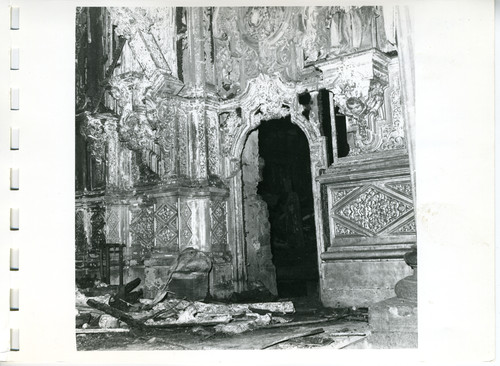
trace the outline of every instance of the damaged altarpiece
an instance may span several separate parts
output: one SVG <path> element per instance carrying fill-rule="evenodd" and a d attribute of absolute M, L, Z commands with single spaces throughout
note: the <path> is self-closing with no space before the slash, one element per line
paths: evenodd
<path fill-rule="evenodd" d="M 123 296 L 127 284 L 137 280 L 145 305 L 161 294 L 196 300 L 232 301 L 240 293 L 264 292 L 277 299 L 312 296 L 326 308 L 368 307 L 373 331 L 387 332 L 377 346 L 399 346 L 388 333 L 416 348 L 416 228 L 414 206 L 413 130 L 414 116 L 411 40 L 407 10 L 374 6 L 313 6 L 307 7 L 77 8 L 76 13 L 76 103 L 75 217 L 76 275 L 78 289 L 117 286 Z M 402 308 L 412 316 L 404 323 L 383 315 L 388 307 Z"/>

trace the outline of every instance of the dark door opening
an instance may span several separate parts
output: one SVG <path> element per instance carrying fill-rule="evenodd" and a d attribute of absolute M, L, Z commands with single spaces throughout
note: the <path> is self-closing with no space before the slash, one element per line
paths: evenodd
<path fill-rule="evenodd" d="M 258 193 L 267 204 L 271 229 L 271 242 L 272 260 L 276 270 L 277 289 L 279 297 L 298 297 L 309 296 L 318 297 L 318 288 L 319 280 L 317 260 L 317 248 L 315 231 L 314 210 L 309 145 L 306 137 L 302 130 L 296 125 L 291 123 L 290 116 L 280 119 L 263 121 L 258 129 L 259 139 L 259 156 L 263 161 L 262 178 L 258 186 Z"/>

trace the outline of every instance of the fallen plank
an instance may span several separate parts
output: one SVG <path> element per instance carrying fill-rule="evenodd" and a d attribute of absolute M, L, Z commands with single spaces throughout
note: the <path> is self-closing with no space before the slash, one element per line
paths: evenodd
<path fill-rule="evenodd" d="M 342 316 L 340 317 L 329 317 L 320 319 L 304 321 L 296 321 L 298 322 L 290 321 L 292 322 L 274 324 L 263 327 L 265 329 L 272 328 L 276 328 L 289 327 L 306 325 L 323 323 L 340 320 L 344 318 L 346 316 Z"/>
<path fill-rule="evenodd" d="M 80 328 L 76 329 L 76 334 L 88 334 L 107 333 L 125 333 L 130 331 L 130 329 L 122 328 L 106 328 L 86 329 L 78 329 Z"/>
<path fill-rule="evenodd" d="M 172 328 L 187 327 L 206 326 L 210 326 L 229 323 L 231 320 L 231 315 L 221 316 L 216 318 L 210 319 L 193 319 L 192 321 L 180 322 L 175 321 L 177 320 L 169 321 L 167 320 L 159 322 L 147 324 L 148 328 Z"/>
<path fill-rule="evenodd" d="M 118 309 L 112 307 L 103 303 L 101 303 L 92 299 L 88 299 L 87 304 L 91 307 L 100 310 L 122 321 L 130 326 L 135 328 L 144 329 L 145 327 L 144 323 L 140 321 L 135 319 L 128 314 Z"/>
<path fill-rule="evenodd" d="M 359 336 L 365 336 L 368 334 L 364 333 L 352 333 L 344 332 L 340 332 L 338 333 L 329 333 L 328 335 L 332 337 L 342 337 Z"/>
<path fill-rule="evenodd" d="M 295 335 L 289 336 L 273 342 L 269 344 L 262 347 L 260 348 L 262 349 L 266 349 L 278 344 L 289 341 L 289 340 L 294 339 L 310 336 L 322 333 L 324 332 L 324 328 L 318 328 L 307 332 Z"/>

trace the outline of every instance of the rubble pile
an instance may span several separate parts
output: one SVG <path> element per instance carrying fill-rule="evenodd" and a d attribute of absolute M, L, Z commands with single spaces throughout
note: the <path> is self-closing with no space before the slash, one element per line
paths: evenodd
<path fill-rule="evenodd" d="M 80 329 L 111 329 L 120 328 L 127 329 L 138 324 L 145 328 L 163 328 L 179 326 L 213 326 L 216 332 L 228 334 L 235 334 L 274 324 L 290 322 L 295 309 L 292 301 L 232 304 L 220 303 L 214 303 L 181 299 L 169 298 L 154 304 L 154 300 L 144 299 L 139 299 L 134 303 L 129 303 L 117 295 L 109 294 L 98 296 L 88 297 L 76 289 L 76 327 Z M 132 282 L 138 283 L 136 279 Z"/>

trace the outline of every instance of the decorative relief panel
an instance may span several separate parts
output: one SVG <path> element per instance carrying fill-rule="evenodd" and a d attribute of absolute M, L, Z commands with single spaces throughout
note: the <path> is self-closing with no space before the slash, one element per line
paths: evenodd
<path fill-rule="evenodd" d="M 121 237 L 120 230 L 120 207 L 107 207 L 106 212 L 106 243 L 119 243 L 123 244 L 123 241 Z"/>
<path fill-rule="evenodd" d="M 335 236 L 337 237 L 342 236 L 360 236 L 360 234 L 345 226 L 337 222 L 335 222 L 334 227 Z"/>
<path fill-rule="evenodd" d="M 389 96 L 391 112 L 391 119 L 382 125 L 382 140 L 383 140 L 380 150 L 402 149 L 406 148 L 406 144 L 405 128 L 401 103 L 401 88 L 400 83 L 399 70 L 393 70 L 396 68 L 391 65 L 390 68 L 391 73 L 389 91 Z"/>
<path fill-rule="evenodd" d="M 189 203 L 185 201 L 181 201 L 180 206 L 180 219 L 181 221 L 180 238 L 183 248 L 191 246 L 192 234 L 192 222 L 191 224 L 192 216 L 192 210 Z"/>
<path fill-rule="evenodd" d="M 406 181 L 402 182 L 395 182 L 387 183 L 386 186 L 402 194 L 411 199 L 412 197 L 412 188 L 410 182 Z"/>
<path fill-rule="evenodd" d="M 373 186 L 370 186 L 353 199 L 335 210 L 335 214 L 340 216 L 373 233 L 376 234 L 395 222 L 404 215 L 413 209 L 412 205 L 399 199 L 393 197 Z"/>
<path fill-rule="evenodd" d="M 180 175 L 187 176 L 189 172 L 188 169 L 189 168 L 188 161 L 189 158 L 188 153 L 189 133 L 188 124 L 188 119 L 186 114 L 180 113 L 178 121 L 178 138 L 177 149 L 178 157 L 179 171 Z"/>
<path fill-rule="evenodd" d="M 96 207 L 92 209 L 90 221 L 91 225 L 91 248 L 96 249 L 100 247 L 106 243 L 105 230 L 104 226 L 105 224 L 104 207 Z"/>
<path fill-rule="evenodd" d="M 227 246 L 227 235 L 226 200 L 216 200 L 211 202 L 210 212 L 211 216 L 211 242 L 212 250 L 217 251 L 224 251 Z"/>
<path fill-rule="evenodd" d="M 350 193 L 359 188 L 360 187 L 349 187 L 351 188 L 347 188 L 343 189 L 341 188 L 337 189 L 334 189 L 332 195 L 334 205 Z"/>
<path fill-rule="evenodd" d="M 409 221 L 409 222 L 399 227 L 390 233 L 395 234 L 415 234 L 416 232 L 416 223 L 414 217 Z"/>
<path fill-rule="evenodd" d="M 236 112 L 232 112 L 228 113 L 224 113 L 220 115 L 221 121 L 220 123 L 222 132 L 222 150 L 225 156 L 229 156 L 232 148 L 235 141 L 237 132 L 243 123 L 242 118 L 238 116 Z"/>
<path fill-rule="evenodd" d="M 408 224 L 408 217 L 412 215 L 413 207 L 411 196 L 406 198 L 393 193 L 393 188 L 388 188 L 393 184 L 399 187 L 400 182 L 394 182 L 386 183 L 368 183 L 360 187 L 345 187 L 337 188 L 330 186 L 329 188 L 331 200 L 330 218 L 333 226 L 333 236 L 338 237 L 351 236 L 355 235 L 360 236 L 369 236 L 390 235 L 389 231 L 394 232 L 400 230 L 406 230 L 411 231 L 410 227 L 401 228 L 406 225 L 405 220 Z M 400 229 L 392 229 L 397 226 Z"/>
<path fill-rule="evenodd" d="M 217 120 L 217 116 L 215 113 L 211 113 L 207 111 L 207 119 L 208 151 L 208 158 L 209 174 L 214 175 L 220 175 L 220 151 L 219 132 L 219 128 Z"/>
<path fill-rule="evenodd" d="M 401 149 L 406 149 L 405 125 L 401 108 L 401 101 L 399 75 L 396 62 L 376 49 L 372 49 L 340 58 L 318 64 L 318 68 L 322 70 L 324 87 L 333 93 L 335 105 L 339 107 L 341 113 L 346 115 L 347 129 L 347 138 L 349 145 L 349 156 L 353 156 L 382 151 Z"/>
<path fill-rule="evenodd" d="M 283 79 L 296 80 L 301 79 L 304 65 L 326 59 L 334 59 L 340 56 L 377 47 L 384 53 L 396 49 L 386 39 L 382 8 L 371 6 L 311 6 L 309 7 L 260 7 L 216 8 L 213 27 L 215 43 L 216 75 L 218 75 L 217 90 L 222 99 L 231 99 L 244 90 L 250 80 L 262 73 L 270 75 L 279 74 Z"/>
<path fill-rule="evenodd" d="M 139 245 L 141 248 L 142 255 L 150 254 L 152 249 L 154 245 L 154 209 L 152 205 L 150 206 L 143 206 L 131 212 L 132 216 L 132 221 L 130 225 L 130 229 L 132 238 L 132 244 Z"/>
<path fill-rule="evenodd" d="M 207 150 L 206 121 L 206 117 L 203 105 L 198 104 L 195 109 L 196 116 L 197 116 L 196 120 L 197 142 L 197 150 L 199 158 L 197 169 L 198 174 L 198 178 L 202 178 L 202 179 L 207 177 Z"/>
<path fill-rule="evenodd" d="M 156 240 L 156 245 L 159 247 L 165 247 L 169 251 L 178 251 L 178 237 L 179 233 L 178 224 L 178 214 L 177 201 L 173 201 L 157 205 L 155 210 L 156 230 L 155 234 Z"/>

